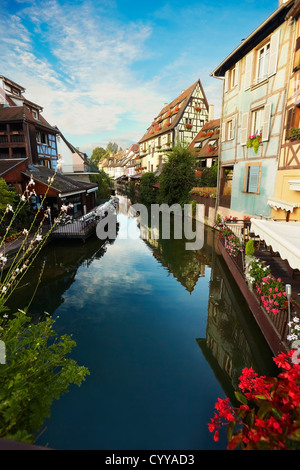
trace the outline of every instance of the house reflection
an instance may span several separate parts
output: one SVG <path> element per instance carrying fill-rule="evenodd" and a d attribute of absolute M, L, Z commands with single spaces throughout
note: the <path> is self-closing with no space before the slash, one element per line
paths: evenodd
<path fill-rule="evenodd" d="M 215 253 L 212 259 L 208 306 L 208 312 L 206 332 L 206 338 L 198 338 L 197 342 L 203 353 L 219 380 L 227 396 L 235 401 L 233 392 L 238 389 L 239 379 L 242 373 L 242 368 L 251 367 L 260 375 L 273 375 L 278 372 L 272 360 L 272 354 L 258 326 L 222 257 Z"/>

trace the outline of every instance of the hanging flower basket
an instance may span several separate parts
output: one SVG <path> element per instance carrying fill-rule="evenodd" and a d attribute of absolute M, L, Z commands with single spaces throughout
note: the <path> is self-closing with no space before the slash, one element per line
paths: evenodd
<path fill-rule="evenodd" d="M 248 137 L 247 147 L 250 148 L 252 147 L 254 150 L 255 154 L 259 153 L 258 152 L 259 147 L 262 141 L 262 133 L 258 134 L 256 134 Z"/>
<path fill-rule="evenodd" d="M 159 131 L 161 129 L 160 125 L 158 125 L 155 127 L 155 131 Z"/>
<path fill-rule="evenodd" d="M 171 123 L 169 120 L 166 124 L 167 128 L 168 127 L 172 124 Z"/>
<path fill-rule="evenodd" d="M 174 111 L 174 112 L 178 112 L 179 111 L 179 107 L 177 106 L 175 106 Z"/>
<path fill-rule="evenodd" d="M 212 131 L 208 131 L 206 135 L 207 137 L 211 137 L 213 134 L 213 132 Z"/>

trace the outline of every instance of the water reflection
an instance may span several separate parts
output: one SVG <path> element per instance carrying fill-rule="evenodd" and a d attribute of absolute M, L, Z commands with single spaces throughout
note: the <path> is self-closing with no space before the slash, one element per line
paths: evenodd
<path fill-rule="evenodd" d="M 60 333 L 74 334 L 77 345 L 74 351 L 75 359 L 90 369 L 91 374 L 80 390 L 73 390 L 54 405 L 47 429 L 38 442 L 59 449 L 207 449 L 226 448 L 226 439 L 216 445 L 206 427 L 212 415 L 217 398 L 226 395 L 232 397 L 242 368 L 252 366 L 260 373 L 268 373 L 273 365 L 271 354 L 230 273 L 216 249 L 217 236 L 213 230 L 206 227 L 204 231 L 204 246 L 199 250 L 185 250 L 185 240 L 165 240 L 161 237 L 143 239 L 139 237 L 139 221 L 130 210 L 130 200 L 120 195 L 118 214 L 120 229 L 116 240 L 104 244 L 95 236 L 84 243 L 53 241 L 43 251 L 28 274 L 12 308 L 23 308 L 30 298 L 38 278 L 41 265 L 46 260 L 46 266 L 40 288 L 31 307 L 31 314 L 38 316 L 43 310 L 60 317 L 58 324 Z"/>

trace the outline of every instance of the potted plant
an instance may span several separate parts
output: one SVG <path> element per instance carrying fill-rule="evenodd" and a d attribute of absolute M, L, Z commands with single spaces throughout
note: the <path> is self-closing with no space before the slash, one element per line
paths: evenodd
<path fill-rule="evenodd" d="M 257 134 L 251 135 L 250 135 L 248 139 L 247 145 L 248 149 L 252 147 L 256 155 L 258 152 L 258 150 L 260 145 L 262 141 L 262 133 Z"/>

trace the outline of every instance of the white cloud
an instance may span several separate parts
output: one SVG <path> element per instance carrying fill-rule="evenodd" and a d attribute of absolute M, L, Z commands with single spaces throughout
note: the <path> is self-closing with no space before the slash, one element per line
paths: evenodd
<path fill-rule="evenodd" d="M 81 7 L 69 4 L 65 10 L 56 0 L 50 0 L 45 2 L 35 3 L 12 16 L 2 17 L 0 25 L 3 33 L 0 40 L 4 69 L 2 73 L 26 88 L 26 97 L 44 107 L 44 117 L 52 124 L 58 125 L 63 133 L 73 137 L 103 135 L 115 132 L 119 134 L 124 117 L 137 122 L 137 128 L 143 129 L 142 134 L 135 138 L 140 138 L 163 100 L 150 83 L 139 84 L 131 68 L 135 61 L 143 58 L 143 44 L 152 32 L 146 24 L 120 24 L 96 12 L 91 3 L 87 2 Z"/>

